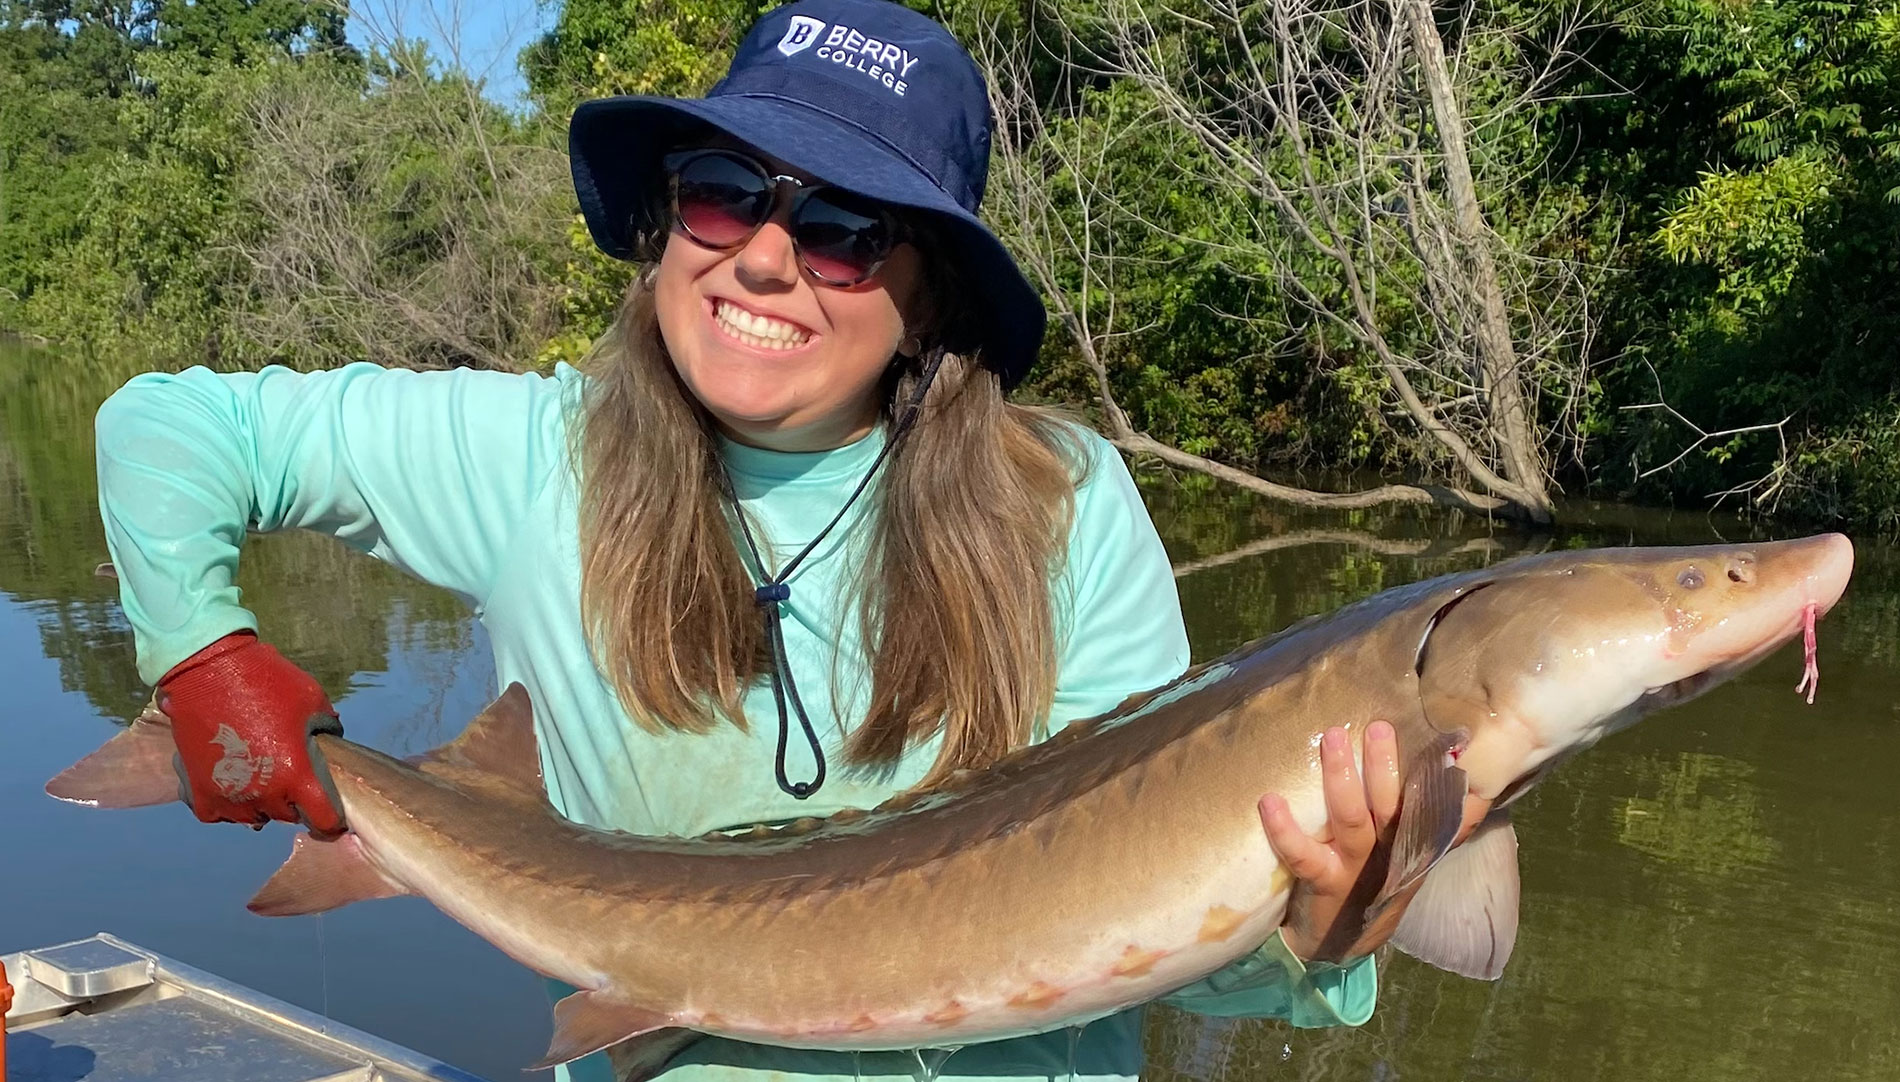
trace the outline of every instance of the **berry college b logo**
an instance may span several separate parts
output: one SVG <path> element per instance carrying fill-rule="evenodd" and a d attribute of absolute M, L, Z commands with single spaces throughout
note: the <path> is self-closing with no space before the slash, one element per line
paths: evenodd
<path fill-rule="evenodd" d="M 778 51 L 789 57 L 804 50 L 814 44 L 819 34 L 827 25 L 824 21 L 804 15 L 794 15 L 784 35 L 777 46 Z"/>

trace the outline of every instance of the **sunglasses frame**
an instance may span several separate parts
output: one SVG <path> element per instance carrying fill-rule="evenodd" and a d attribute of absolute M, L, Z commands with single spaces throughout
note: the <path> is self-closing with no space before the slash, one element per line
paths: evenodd
<path fill-rule="evenodd" d="M 709 250 L 728 251 L 743 247 L 777 214 L 790 189 L 792 227 L 788 232 L 801 268 L 822 283 L 842 288 L 860 285 L 874 277 L 899 244 L 909 241 L 913 234 L 905 219 L 883 204 L 872 201 L 891 238 L 888 248 L 858 277 L 847 280 L 831 278 L 817 271 L 807 259 L 798 237 L 797 216 L 807 201 L 815 195 L 834 190 L 848 194 L 856 201 L 868 198 L 828 182 L 810 183 L 789 175 L 775 174 L 756 158 L 741 151 L 725 148 L 696 148 L 669 152 L 661 160 L 668 186 L 668 206 L 672 220 L 690 240 Z M 680 212 L 678 198 L 680 172 L 693 161 L 708 156 L 722 156 L 737 162 L 760 177 L 771 189 L 771 201 L 766 215 L 741 238 L 727 245 L 714 244 L 694 233 Z"/>

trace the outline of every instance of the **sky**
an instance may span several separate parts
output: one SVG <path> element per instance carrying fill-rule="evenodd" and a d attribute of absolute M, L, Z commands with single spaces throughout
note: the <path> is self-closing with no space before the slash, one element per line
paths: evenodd
<path fill-rule="evenodd" d="M 558 9 L 555 0 L 542 4 L 534 0 L 353 0 L 347 34 L 352 43 L 364 48 L 399 37 L 427 39 L 435 56 L 446 61 L 458 44 L 464 67 L 484 81 L 484 95 L 504 107 L 524 107 L 525 83 L 515 63 L 517 52 L 554 24 Z"/>

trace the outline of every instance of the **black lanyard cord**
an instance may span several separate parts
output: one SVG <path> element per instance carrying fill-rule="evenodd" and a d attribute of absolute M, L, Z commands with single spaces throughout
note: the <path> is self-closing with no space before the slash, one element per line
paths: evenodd
<path fill-rule="evenodd" d="M 755 565 L 766 581 L 754 589 L 754 600 L 762 612 L 764 637 L 771 656 L 770 680 L 778 716 L 778 735 L 775 763 L 776 781 L 782 790 L 797 799 L 807 799 L 819 789 L 826 777 L 826 762 L 821 743 L 798 694 L 784 646 L 781 605 L 790 599 L 789 577 L 840 522 L 914 423 L 945 354 L 940 348 L 931 355 L 891 435 L 858 485 L 827 525 L 775 575 L 766 575 L 765 566 L 723 460 L 718 460 L 718 480 L 740 526 L 741 534 Z M 795 714 L 815 760 L 815 772 L 811 781 L 792 782 L 786 773 L 786 754 L 790 736 L 790 714 Z"/>

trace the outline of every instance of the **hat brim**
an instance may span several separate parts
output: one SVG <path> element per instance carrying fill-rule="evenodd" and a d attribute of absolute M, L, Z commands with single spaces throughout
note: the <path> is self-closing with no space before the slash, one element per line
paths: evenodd
<path fill-rule="evenodd" d="M 1017 385 L 1033 363 L 1044 333 L 1047 316 L 1039 296 L 999 238 L 917 167 L 879 139 L 840 118 L 791 99 L 767 95 L 735 94 L 704 98 L 626 96 L 589 100 L 575 109 L 569 132 L 570 165 L 577 197 L 590 234 L 604 253 L 619 259 L 636 259 L 639 235 L 665 223 L 664 190 L 660 159 L 667 152 L 720 131 L 816 178 L 873 199 L 935 216 L 934 234 L 951 248 L 944 254 L 961 269 L 963 282 L 983 295 L 981 302 L 964 306 L 975 326 L 967 328 L 970 341 L 947 340 L 953 350 L 980 346 L 984 362 L 999 372 L 1006 387 Z"/>

